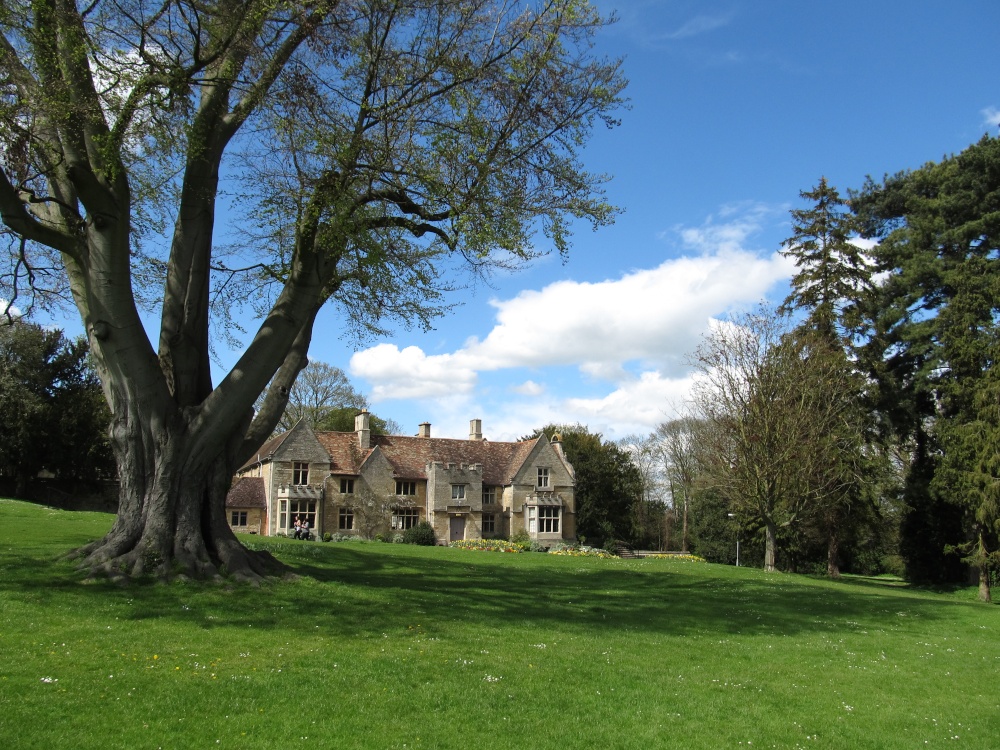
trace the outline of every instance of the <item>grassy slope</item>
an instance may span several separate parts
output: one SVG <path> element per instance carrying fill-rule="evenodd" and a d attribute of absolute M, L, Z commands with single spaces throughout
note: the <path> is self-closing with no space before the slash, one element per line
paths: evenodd
<path fill-rule="evenodd" d="M 471 552 L 395 545 L 321 544 L 248 538 L 248 543 L 273 548 L 301 577 L 256 589 L 185 583 L 132 585 L 84 583 L 58 555 L 104 532 L 112 519 L 108 515 L 64 512 L 0 499 L 0 748 L 270 748 L 303 745 L 337 748 L 623 748 L 814 747 L 829 748 L 996 747 L 1000 737 L 1000 609 L 974 603 L 971 593 L 938 594 L 861 581 L 835 583 L 753 570 L 659 560 L 631 561 Z"/>

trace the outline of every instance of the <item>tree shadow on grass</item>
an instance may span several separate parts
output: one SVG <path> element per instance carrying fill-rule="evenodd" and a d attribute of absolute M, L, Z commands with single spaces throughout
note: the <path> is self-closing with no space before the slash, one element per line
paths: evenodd
<path fill-rule="evenodd" d="M 118 605 L 116 616 L 126 619 L 170 618 L 198 628 L 272 628 L 313 633 L 318 629 L 356 637 L 375 636 L 393 628 L 455 620 L 490 628 L 595 632 L 603 630 L 670 636 L 794 635 L 805 632 L 835 632 L 851 626 L 878 628 L 897 621 L 902 610 L 911 618 L 947 618 L 952 608 L 974 605 L 932 598 L 865 582 L 835 583 L 761 571 L 659 561 L 602 560 L 529 554 L 515 555 L 382 545 L 285 543 L 260 540 L 250 546 L 274 550 L 293 569 L 299 580 L 270 582 L 260 587 L 183 582 L 134 582 L 125 589 L 106 580 L 84 584 L 68 563 L 47 560 L 13 574 L 11 555 L 0 556 L 0 599 L 15 595 L 27 602 L 86 610 Z"/>

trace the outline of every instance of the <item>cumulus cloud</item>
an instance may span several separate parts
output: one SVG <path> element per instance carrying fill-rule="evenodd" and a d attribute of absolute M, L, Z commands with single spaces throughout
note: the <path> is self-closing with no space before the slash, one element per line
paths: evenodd
<path fill-rule="evenodd" d="M 367 379 L 373 383 L 372 400 L 376 402 L 393 398 L 431 398 L 471 393 L 477 381 L 476 371 L 461 363 L 459 355 L 437 355 L 429 357 L 418 347 L 410 346 L 401 350 L 395 345 L 384 343 L 354 354 L 350 362 L 351 373 Z"/>
<path fill-rule="evenodd" d="M 694 350 L 712 320 L 757 303 L 793 274 L 794 263 L 777 253 L 760 253 L 745 248 L 768 210 L 756 205 L 724 210 L 719 218 L 694 228 L 680 227 L 673 230 L 687 254 L 650 268 L 638 269 L 601 281 L 560 280 L 539 289 L 526 290 L 509 299 L 492 299 L 494 326 L 482 338 L 472 337 L 453 352 L 429 355 L 419 348 L 381 344 L 355 354 L 350 363 L 351 374 L 370 381 L 372 402 L 394 399 L 431 399 L 441 403 L 466 396 L 465 406 L 514 418 L 521 409 L 512 393 L 526 398 L 524 411 L 530 424 L 540 426 L 545 413 L 556 415 L 557 421 L 578 421 L 589 424 L 624 424 L 652 428 L 682 402 L 690 385 L 687 355 Z M 508 398 L 491 409 L 478 399 L 488 390 L 479 385 L 482 375 L 525 368 L 543 375 L 501 388 Z M 574 368 L 590 382 L 587 392 L 608 390 L 592 398 L 567 398 L 566 386 L 550 387 L 544 381 L 549 368 Z"/>
<path fill-rule="evenodd" d="M 692 383 L 692 377 L 667 378 L 655 371 L 646 371 L 637 378 L 622 385 L 602 398 L 590 399 L 571 398 L 566 400 L 566 407 L 576 421 L 588 424 L 601 424 L 617 438 L 630 433 L 651 432 L 659 423 L 674 418 L 684 411 Z"/>
<path fill-rule="evenodd" d="M 545 392 L 545 387 L 531 380 L 528 380 L 518 385 L 512 386 L 511 390 L 515 393 L 526 396 L 538 396 Z"/>

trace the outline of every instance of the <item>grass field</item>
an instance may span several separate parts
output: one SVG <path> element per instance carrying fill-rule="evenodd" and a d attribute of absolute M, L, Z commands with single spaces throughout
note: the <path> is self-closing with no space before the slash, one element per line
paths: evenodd
<path fill-rule="evenodd" d="M 256 588 L 195 583 L 86 584 L 60 556 L 109 528 L 109 515 L 66 512 L 0 499 L 0 748 L 473 748 L 995 748 L 1000 746 L 1000 608 L 975 603 L 973 589 L 940 594 L 910 589 L 896 582 L 857 579 L 834 582 L 748 569 L 664 560 L 603 560 L 532 553 L 516 555 L 384 544 L 327 544 L 247 538 L 248 544 L 272 549 L 299 577 Z"/>

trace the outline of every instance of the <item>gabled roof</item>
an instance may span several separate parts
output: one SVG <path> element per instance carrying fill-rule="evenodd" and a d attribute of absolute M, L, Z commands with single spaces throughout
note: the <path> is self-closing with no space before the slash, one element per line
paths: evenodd
<path fill-rule="evenodd" d="M 483 483 L 490 485 L 508 485 L 530 454 L 540 438 L 522 442 L 510 443 L 458 439 L 372 435 L 370 439 L 371 447 L 366 451 L 360 451 L 356 432 L 317 432 L 316 437 L 332 458 L 331 472 L 359 475 L 361 466 L 376 447 L 391 465 L 397 477 L 408 479 L 427 479 L 426 466 L 432 462 L 463 464 L 481 464 L 483 468 Z"/>
<path fill-rule="evenodd" d="M 226 508 L 266 508 L 266 501 L 265 486 L 263 478 L 257 477 L 243 477 L 237 480 L 226 496 Z"/>
<path fill-rule="evenodd" d="M 527 441 L 509 442 L 404 436 L 371 435 L 369 449 L 361 450 L 357 432 L 328 432 L 314 432 L 317 441 L 330 458 L 330 471 L 335 474 L 359 475 L 366 460 L 377 449 L 391 465 L 396 477 L 404 479 L 427 479 L 426 466 L 433 462 L 461 464 L 481 464 L 483 468 L 483 482 L 488 485 L 504 486 L 509 485 L 540 442 L 548 442 L 544 435 Z M 292 430 L 270 439 L 239 471 L 244 471 L 253 465 L 273 460 Z"/>
<path fill-rule="evenodd" d="M 237 472 L 243 471 L 256 464 L 270 461 L 276 451 L 286 439 L 290 432 L 285 432 L 271 438 L 260 447 L 251 458 L 246 461 L 244 465 L 239 468 Z"/>

